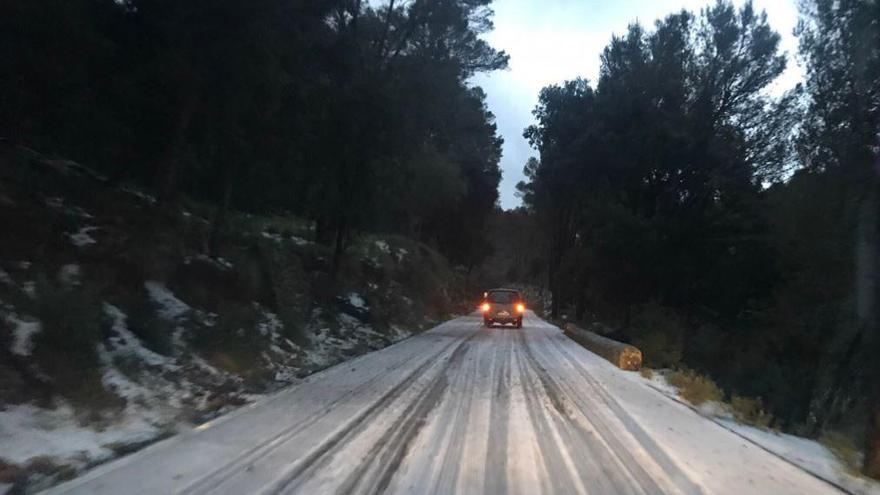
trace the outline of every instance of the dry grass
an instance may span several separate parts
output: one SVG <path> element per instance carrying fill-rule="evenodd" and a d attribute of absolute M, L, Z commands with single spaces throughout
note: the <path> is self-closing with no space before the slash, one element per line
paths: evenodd
<path fill-rule="evenodd" d="M 851 437 L 835 431 L 826 431 L 820 436 L 819 441 L 834 454 L 851 474 L 859 475 L 862 465 L 862 453 L 854 441 Z"/>
<path fill-rule="evenodd" d="M 770 427 L 773 421 L 773 416 L 769 412 L 765 411 L 762 402 L 760 398 L 753 398 L 734 395 L 731 399 L 730 405 L 734 416 L 737 420 L 743 423 L 765 429 Z"/>
<path fill-rule="evenodd" d="M 681 397 L 692 404 L 697 405 L 711 401 L 721 401 L 723 398 L 723 393 L 713 380 L 705 376 L 699 374 L 692 370 L 683 369 L 674 371 L 666 377 L 668 383 L 677 388 Z"/>
<path fill-rule="evenodd" d="M 646 379 L 651 380 L 653 377 L 653 373 L 652 369 L 644 367 L 642 368 L 641 368 L 639 372 L 642 377 Z"/>

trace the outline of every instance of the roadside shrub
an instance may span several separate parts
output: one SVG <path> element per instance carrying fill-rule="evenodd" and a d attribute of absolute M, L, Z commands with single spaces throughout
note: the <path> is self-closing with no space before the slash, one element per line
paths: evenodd
<path fill-rule="evenodd" d="M 694 405 L 699 405 L 705 402 L 714 401 L 721 401 L 723 398 L 723 393 L 711 378 L 699 374 L 692 370 L 686 369 L 673 371 L 666 378 L 668 383 L 677 388 L 681 397 L 688 402 Z"/>
<path fill-rule="evenodd" d="M 753 398 L 733 395 L 731 399 L 730 404 L 734 417 L 740 422 L 765 429 L 770 427 L 773 420 L 772 414 L 765 411 L 763 404 L 760 398 Z"/>
<path fill-rule="evenodd" d="M 41 323 L 42 331 L 34 336 L 35 349 L 34 354 L 40 368 L 51 378 L 53 389 L 76 405 L 90 409 L 101 409 L 119 404 L 119 398 L 105 389 L 101 382 L 100 363 L 96 349 L 103 336 L 101 325 L 102 317 L 100 302 L 87 285 L 73 290 L 51 285 L 44 280 L 37 284 L 35 312 Z"/>
<path fill-rule="evenodd" d="M 654 368 L 662 368 L 673 367 L 681 362 L 683 353 L 683 324 L 677 314 L 672 310 L 656 303 L 647 303 L 636 308 L 631 327 L 628 331 L 631 337 L 632 344 L 639 348 L 643 353 L 645 365 Z"/>
<path fill-rule="evenodd" d="M 837 431 L 824 431 L 818 441 L 827 448 L 837 457 L 850 473 L 855 474 L 859 473 L 862 466 L 862 460 L 863 454 L 857 446 L 853 438 Z"/>
<path fill-rule="evenodd" d="M 127 326 L 143 343 L 149 349 L 157 353 L 170 357 L 173 353 L 172 337 L 175 324 L 159 316 L 154 305 L 149 299 L 145 292 L 139 292 L 134 297 L 128 298 L 124 307 L 127 312 Z"/>
<path fill-rule="evenodd" d="M 253 304 L 234 304 L 230 303 L 220 309 L 216 324 L 210 327 L 195 327 L 191 343 L 211 364 L 223 370 L 237 375 L 243 378 L 247 388 L 252 391 L 261 391 L 272 375 L 264 366 L 261 354 L 268 346 L 266 338 L 259 334 L 256 327 L 260 317 Z"/>

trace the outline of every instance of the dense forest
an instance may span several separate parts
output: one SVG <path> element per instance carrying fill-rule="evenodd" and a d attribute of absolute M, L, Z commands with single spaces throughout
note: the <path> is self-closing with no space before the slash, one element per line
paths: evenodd
<path fill-rule="evenodd" d="M 688 366 L 711 376 L 729 393 L 760 398 L 782 428 L 813 436 L 835 429 L 870 447 L 866 465 L 873 476 L 880 476 L 880 366 L 876 358 L 880 345 L 877 329 L 878 171 L 880 160 L 880 2 L 868 0 L 812 0 L 801 5 L 799 56 L 805 66 L 805 81 L 784 95 L 772 98 L 768 89 L 788 63 L 765 16 L 747 3 L 739 9 L 724 1 L 695 14 L 682 11 L 656 22 L 652 30 L 636 23 L 604 49 L 598 81 L 573 80 L 543 89 L 535 115 L 537 122 L 524 133 L 539 155 L 524 166 L 528 179 L 518 186 L 527 210 L 536 217 L 548 240 L 547 263 L 554 315 L 604 322 L 644 349 L 649 366 Z"/>
<path fill-rule="evenodd" d="M 356 232 L 375 231 L 406 234 L 436 246 L 454 262 L 471 267 L 489 252 L 481 224 L 496 203 L 501 142 L 481 89 L 464 83 L 474 73 L 505 68 L 508 55 L 492 48 L 479 36 L 492 28 L 489 0 L 390 1 L 378 7 L 359 0 L 255 1 L 49 0 L 34 2 L 3 2 L 0 8 L 0 45 L 7 47 L 0 71 L 0 138 L 95 167 L 113 182 L 138 184 L 156 191 L 163 204 L 172 204 L 183 195 L 215 205 L 213 245 L 222 237 L 230 209 L 260 213 L 290 213 L 312 221 L 318 241 L 335 247 L 335 266 Z"/>

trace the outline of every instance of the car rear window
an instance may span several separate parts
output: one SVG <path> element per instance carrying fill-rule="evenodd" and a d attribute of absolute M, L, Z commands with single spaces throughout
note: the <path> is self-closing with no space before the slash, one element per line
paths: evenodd
<path fill-rule="evenodd" d="M 515 302 L 518 298 L 516 292 L 508 291 L 491 291 L 488 295 L 489 302 L 502 304 L 506 304 Z"/>

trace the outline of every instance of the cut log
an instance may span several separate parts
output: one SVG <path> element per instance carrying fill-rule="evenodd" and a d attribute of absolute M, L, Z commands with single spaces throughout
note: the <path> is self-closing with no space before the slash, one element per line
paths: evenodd
<path fill-rule="evenodd" d="M 619 368 L 625 370 L 637 371 L 641 368 L 642 360 L 642 354 L 639 349 L 631 345 L 618 342 L 583 329 L 571 323 L 565 323 L 564 328 L 565 334 L 588 350 L 607 360 Z"/>

